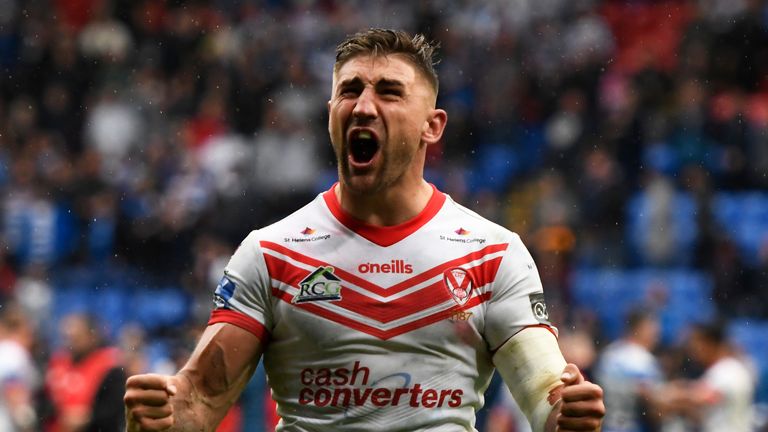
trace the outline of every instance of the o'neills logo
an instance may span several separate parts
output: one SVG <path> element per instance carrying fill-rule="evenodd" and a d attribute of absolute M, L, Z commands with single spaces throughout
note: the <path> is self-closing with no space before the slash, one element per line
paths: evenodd
<path fill-rule="evenodd" d="M 387 263 L 363 263 L 358 266 L 358 271 L 361 273 L 392 273 L 409 274 L 413 273 L 413 268 L 411 264 L 407 264 L 403 259 L 394 259 Z"/>
<path fill-rule="evenodd" d="M 446 270 L 443 275 L 444 284 L 454 300 L 461 306 L 462 306 L 469 300 L 473 286 L 471 275 L 465 270 L 461 268 L 451 268 L 453 269 Z"/>
<path fill-rule="evenodd" d="M 382 407 L 387 406 L 409 406 L 415 408 L 439 408 L 445 406 L 456 408 L 462 404 L 463 389 L 437 389 L 424 387 L 419 383 L 411 384 L 409 374 L 395 374 L 399 376 L 408 375 L 406 380 L 394 387 L 382 386 L 384 379 L 372 380 L 370 368 L 361 365 L 357 360 L 351 368 L 321 368 L 317 369 L 305 368 L 300 373 L 300 381 L 303 386 L 299 392 L 299 404 L 304 405 L 314 405 L 320 407 L 331 406 L 335 407 L 368 406 Z"/>

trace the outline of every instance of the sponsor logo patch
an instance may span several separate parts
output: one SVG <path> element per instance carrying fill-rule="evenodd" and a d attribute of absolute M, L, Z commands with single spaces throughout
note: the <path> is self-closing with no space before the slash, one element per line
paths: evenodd
<path fill-rule="evenodd" d="M 357 268 L 360 273 L 390 273 L 409 274 L 413 273 L 413 266 L 402 259 L 394 259 L 387 263 L 374 263 L 370 262 L 361 264 Z"/>
<path fill-rule="evenodd" d="M 472 290 L 474 285 L 470 274 L 465 270 L 461 268 L 454 268 L 446 270 L 443 274 L 443 278 L 444 284 L 454 300 L 462 307 L 471 297 Z"/>
<path fill-rule="evenodd" d="M 416 381 L 408 371 L 398 372 L 377 378 L 375 369 L 356 360 L 352 365 L 336 368 L 323 367 L 318 369 L 308 368 L 302 369 L 298 377 L 302 387 L 299 391 L 298 400 L 299 404 L 320 407 L 346 408 L 345 412 L 364 413 L 383 407 L 402 407 L 408 409 L 438 409 L 446 407 L 456 408 L 462 405 L 464 390 L 459 388 L 450 388 L 432 387 L 433 383 Z"/>
<path fill-rule="evenodd" d="M 283 241 L 286 243 L 302 243 L 320 241 L 329 239 L 331 236 L 330 234 L 319 232 L 315 229 L 308 226 L 298 232 L 300 236 L 293 234 L 287 237 L 283 237 Z"/>
<path fill-rule="evenodd" d="M 529 295 L 529 299 L 534 317 L 540 322 L 546 324 L 550 324 L 548 312 L 543 293 L 538 293 Z"/>
<path fill-rule="evenodd" d="M 439 235 L 439 239 L 443 241 L 447 241 L 456 243 L 467 244 L 475 244 L 482 245 L 486 243 L 486 238 L 482 237 L 471 236 L 472 232 L 462 227 L 460 227 L 449 234 L 443 235 Z"/>
<path fill-rule="evenodd" d="M 214 304 L 216 308 L 228 308 L 229 304 L 229 301 L 232 297 L 236 288 L 236 284 L 230 279 L 226 276 L 223 276 L 219 282 L 214 292 L 213 299 Z"/>
<path fill-rule="evenodd" d="M 334 274 L 334 267 L 330 266 L 319 267 L 299 283 L 300 292 L 292 299 L 292 303 L 300 303 L 312 301 L 334 301 L 341 300 L 341 279 Z"/>

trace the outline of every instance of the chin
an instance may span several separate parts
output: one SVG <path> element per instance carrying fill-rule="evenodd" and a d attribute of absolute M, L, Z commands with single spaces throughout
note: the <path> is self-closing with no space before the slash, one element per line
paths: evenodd
<path fill-rule="evenodd" d="M 364 176 L 360 175 L 350 175 L 342 179 L 344 186 L 348 191 L 356 194 L 371 193 L 379 191 L 383 185 L 372 175 L 368 175 Z"/>

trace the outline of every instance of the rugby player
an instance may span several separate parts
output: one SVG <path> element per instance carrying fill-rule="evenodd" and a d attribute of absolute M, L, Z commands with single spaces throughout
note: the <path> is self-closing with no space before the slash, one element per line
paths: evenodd
<path fill-rule="evenodd" d="M 601 388 L 585 379 L 575 365 L 565 363 L 557 344 L 556 330 L 549 321 L 540 279 L 534 262 L 518 236 L 464 208 L 423 179 L 426 149 L 440 140 L 447 122 L 446 111 L 436 108 L 438 81 L 434 68 L 434 45 L 421 36 L 393 30 L 374 29 L 351 36 L 337 47 L 329 109 L 329 134 L 338 162 L 339 182 L 301 209 L 277 223 L 250 233 L 233 255 L 214 294 L 215 307 L 203 336 L 185 366 L 175 376 L 139 375 L 127 379 L 125 399 L 128 431 L 212 431 L 236 400 L 263 356 L 269 382 L 281 418 L 279 431 L 415 431 L 471 431 L 494 368 L 498 370 L 536 431 L 598 431 L 604 414 Z"/>

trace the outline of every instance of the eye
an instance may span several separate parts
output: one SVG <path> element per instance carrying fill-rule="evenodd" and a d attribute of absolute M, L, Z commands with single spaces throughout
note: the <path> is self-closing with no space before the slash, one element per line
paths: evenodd
<path fill-rule="evenodd" d="M 345 89 L 341 89 L 338 94 L 342 97 L 355 97 L 360 93 L 356 90 L 351 88 L 347 88 Z"/>
<path fill-rule="evenodd" d="M 339 97 L 348 98 L 353 98 L 359 96 L 362 90 L 362 86 L 355 82 L 343 84 L 339 87 L 338 93 Z"/>
<path fill-rule="evenodd" d="M 402 97 L 403 94 L 402 89 L 395 87 L 388 87 L 380 90 L 380 94 L 384 95 L 385 96 L 398 97 L 396 98 Z"/>

